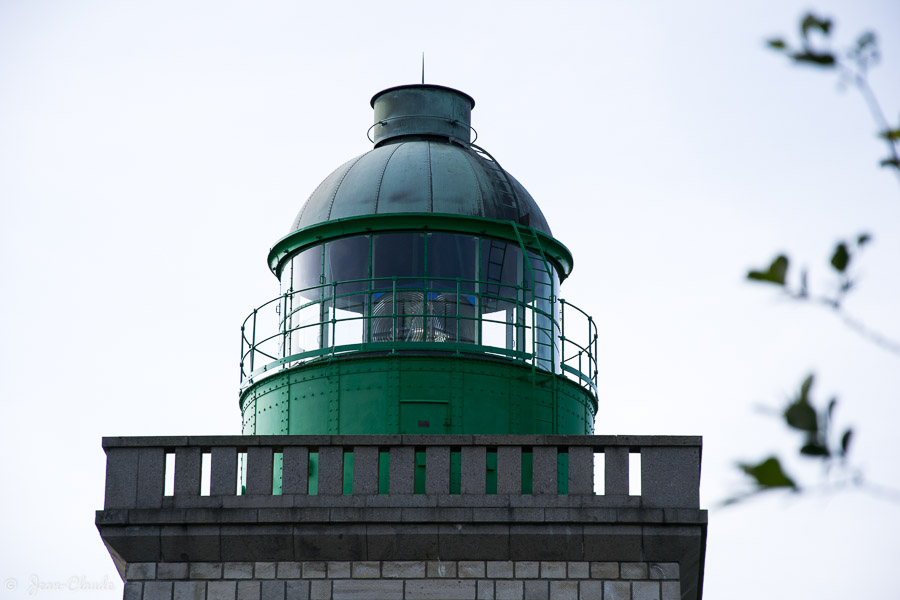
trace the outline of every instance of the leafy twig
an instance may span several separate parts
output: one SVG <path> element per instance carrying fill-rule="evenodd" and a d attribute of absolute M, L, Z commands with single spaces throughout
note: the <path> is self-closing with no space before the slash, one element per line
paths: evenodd
<path fill-rule="evenodd" d="M 894 127 L 890 125 L 868 81 L 868 68 L 879 61 L 880 55 L 875 34 L 871 32 L 864 32 L 858 37 L 855 45 L 840 55 L 825 47 L 813 43 L 814 36 L 826 41 L 830 39 L 833 24 L 831 19 L 818 17 L 812 13 L 807 13 L 801 21 L 800 28 L 801 37 L 799 46 L 793 47 L 781 38 L 773 38 L 766 41 L 769 48 L 784 54 L 796 63 L 813 67 L 839 70 L 841 83 L 853 85 L 861 94 L 878 129 L 878 136 L 884 140 L 888 147 L 888 157 L 880 161 L 880 166 L 892 168 L 896 177 L 900 180 L 900 153 L 897 148 L 900 143 L 900 125 Z"/>

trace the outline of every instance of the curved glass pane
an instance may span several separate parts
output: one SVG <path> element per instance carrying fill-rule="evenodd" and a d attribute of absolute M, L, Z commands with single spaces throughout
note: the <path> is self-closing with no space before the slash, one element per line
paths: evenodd
<path fill-rule="evenodd" d="M 263 310 L 278 314 L 278 327 L 266 335 L 255 328 L 260 321 L 255 312 L 245 326 L 253 341 L 244 361 L 260 366 L 281 360 L 281 364 L 314 359 L 326 353 L 383 350 L 379 343 L 450 343 L 478 345 L 478 352 L 524 361 L 551 372 L 562 373 L 562 365 L 582 381 L 594 358 L 591 348 L 593 325 L 588 318 L 584 343 L 563 342 L 562 315 L 558 299 L 559 279 L 555 267 L 538 252 L 523 252 L 519 243 L 444 232 L 426 233 L 412 232 L 363 235 L 330 241 L 296 254 L 281 273 L 282 295 Z M 576 334 L 567 326 L 566 335 Z M 402 351 L 396 345 L 390 351 Z"/>

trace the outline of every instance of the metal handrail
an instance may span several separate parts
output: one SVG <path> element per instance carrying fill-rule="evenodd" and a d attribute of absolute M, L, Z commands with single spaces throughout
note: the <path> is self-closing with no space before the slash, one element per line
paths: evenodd
<path fill-rule="evenodd" d="M 449 351 L 458 354 L 485 354 L 505 357 L 542 370 L 554 372 L 579 384 L 597 396 L 597 327 L 590 315 L 571 303 L 553 297 L 553 286 L 547 285 L 551 298 L 541 296 L 535 287 L 472 279 L 431 277 L 398 277 L 394 276 L 324 283 L 299 290 L 290 290 L 264 303 L 250 313 L 242 323 L 240 377 L 242 388 L 272 372 L 326 356 L 356 352 L 423 350 Z M 484 343 L 485 325 L 511 327 L 514 347 L 508 347 Z M 360 340 L 354 343 L 338 343 L 339 324 L 362 322 Z M 571 308 L 587 320 L 585 335 L 576 335 L 573 325 L 566 322 L 566 311 Z M 315 347 L 305 349 L 294 343 L 306 331 L 318 331 Z M 338 315 L 341 298 L 359 298 L 360 312 L 345 310 L 346 315 Z M 274 327 L 262 327 L 265 315 L 259 314 L 273 305 L 277 307 Z M 391 300 L 390 312 L 374 313 L 374 304 L 389 293 Z M 511 319 L 492 318 L 486 307 L 492 305 L 511 314 Z M 452 314 L 440 314 L 433 311 L 437 303 L 456 304 Z M 390 319 L 389 330 L 374 339 L 375 323 L 385 324 Z M 301 315 L 315 306 L 320 307 L 308 322 L 301 322 Z M 411 302 L 421 303 L 416 312 L 403 312 Z M 467 323 L 473 323 L 471 337 L 462 340 Z M 340 289 L 352 286 L 365 288 L 339 293 Z M 438 301 L 438 294 L 450 294 L 451 298 Z M 466 304 L 471 304 L 472 312 L 465 315 Z M 438 330 L 447 336 L 436 340 Z M 484 292 L 489 284 L 496 293 Z M 409 340 L 413 332 L 421 340 Z M 419 293 L 420 299 L 404 296 Z M 434 319 L 440 319 L 444 325 L 436 325 Z M 401 337 L 401 331 L 407 331 L 406 340 Z"/>

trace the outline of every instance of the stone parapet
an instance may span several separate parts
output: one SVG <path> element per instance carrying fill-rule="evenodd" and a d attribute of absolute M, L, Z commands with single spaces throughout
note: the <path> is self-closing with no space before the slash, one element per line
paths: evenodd
<path fill-rule="evenodd" d="M 97 512 L 96 524 L 127 585 L 125 598 L 381 598 L 547 598 L 700 598 L 705 550 L 706 511 L 699 509 L 700 438 L 631 436 L 236 436 L 175 438 L 106 438 L 107 480 L 104 509 Z M 629 455 L 640 454 L 640 490 L 630 490 Z M 486 487 L 486 456 L 496 453 L 495 490 Z M 459 493 L 451 493 L 451 455 L 459 457 Z M 167 455 L 174 455 L 174 473 L 167 472 Z M 272 482 L 280 467 L 281 494 Z M 377 474 L 389 470 L 387 486 Z M 245 488 L 238 494 L 238 472 Z"/>

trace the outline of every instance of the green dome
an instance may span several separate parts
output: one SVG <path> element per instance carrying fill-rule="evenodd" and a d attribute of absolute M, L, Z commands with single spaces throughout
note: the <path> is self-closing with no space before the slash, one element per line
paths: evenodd
<path fill-rule="evenodd" d="M 326 178 L 311 195 L 293 223 L 292 231 L 342 218 L 381 214 L 416 213 L 450 214 L 513 221 L 551 236 L 546 219 L 532 197 L 518 181 L 507 173 L 499 173 L 494 163 L 469 147 L 447 141 L 397 138 L 395 143 L 386 144 L 347 162 Z"/>

